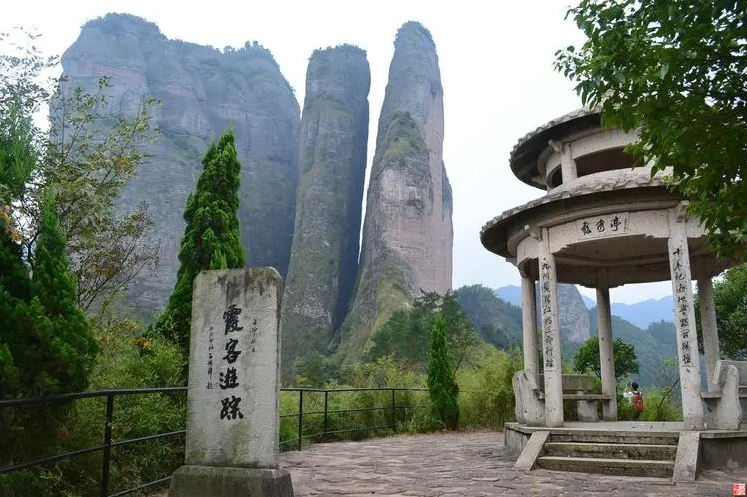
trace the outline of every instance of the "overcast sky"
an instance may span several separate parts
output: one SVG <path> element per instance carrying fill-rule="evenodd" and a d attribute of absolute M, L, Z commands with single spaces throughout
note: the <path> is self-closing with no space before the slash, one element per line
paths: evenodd
<path fill-rule="evenodd" d="M 43 35 L 36 44 L 46 55 L 60 54 L 76 40 L 82 23 L 110 12 L 125 12 L 155 22 L 167 37 L 218 47 L 239 47 L 249 40 L 256 40 L 271 51 L 302 105 L 307 60 L 314 49 L 350 42 L 366 50 L 371 68 L 369 166 L 374 152 L 375 135 L 397 29 L 407 20 L 417 20 L 430 29 L 437 47 L 444 90 L 445 122 L 444 158 L 454 194 L 454 288 L 478 282 L 494 288 L 520 284 L 519 273 L 512 265 L 485 250 L 479 242 L 479 229 L 490 219 L 508 209 L 542 195 L 542 191 L 526 186 L 512 175 L 508 163 L 510 151 L 519 138 L 553 118 L 580 107 L 580 101 L 569 82 L 552 69 L 555 50 L 584 40 L 571 20 L 563 20 L 571 0 L 522 0 L 518 2 L 390 0 L 363 3 L 350 0 L 286 0 L 202 2 L 173 2 L 150 0 L 38 0 L 5 3 L 0 21 L 0 32 L 6 32 L 13 26 L 32 28 Z M 630 285 L 612 290 L 612 301 L 630 303 L 672 294 L 670 282 L 644 285 Z M 594 290 L 580 288 L 583 293 L 594 298 Z"/>

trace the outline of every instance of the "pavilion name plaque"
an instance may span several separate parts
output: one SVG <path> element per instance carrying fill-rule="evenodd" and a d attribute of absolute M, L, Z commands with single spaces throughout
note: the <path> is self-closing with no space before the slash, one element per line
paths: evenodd
<path fill-rule="evenodd" d="M 624 212 L 586 218 L 576 221 L 576 231 L 585 238 L 597 238 L 628 233 L 629 212 Z"/>

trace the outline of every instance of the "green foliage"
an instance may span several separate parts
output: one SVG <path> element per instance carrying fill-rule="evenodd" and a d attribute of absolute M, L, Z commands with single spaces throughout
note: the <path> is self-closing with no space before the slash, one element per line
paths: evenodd
<path fill-rule="evenodd" d="M 162 386 L 178 386 L 182 380 L 182 366 L 186 361 L 178 346 L 157 337 L 147 340 L 137 337 L 138 324 L 131 321 L 120 321 L 104 312 L 93 321 L 98 334 L 100 353 L 93 368 L 90 384 L 92 390 L 115 388 L 140 388 Z M 0 446 L 14 448 L 0 456 L 2 465 L 100 445 L 105 415 L 106 397 L 74 400 L 65 410 L 47 411 L 37 405 L 1 410 L 3 426 L 11 428 L 0 432 Z M 101 473 L 101 453 L 93 453 L 0 477 L 0 494 L 10 496 L 49 496 L 68 495 L 91 496 L 99 495 L 98 491 Z M 119 396 L 115 398 L 112 430 L 113 440 L 130 439 L 183 429 L 186 419 L 186 403 L 184 393 Z M 164 439 L 122 446 L 112 451 L 112 493 L 170 475 L 183 461 L 183 437 L 170 437 Z M 25 429 L 26 424 L 34 429 Z"/>
<path fill-rule="evenodd" d="M 619 338 L 625 342 L 631 344 L 635 347 L 636 359 L 639 365 L 639 374 L 635 380 L 643 387 L 662 386 L 669 386 L 666 382 L 662 383 L 660 376 L 661 364 L 665 359 L 677 357 L 675 343 L 676 337 L 673 323 L 653 323 L 646 330 L 642 330 L 631 323 L 617 316 L 612 316 L 612 324 L 613 338 Z M 591 324 L 591 336 L 598 336 L 596 307 L 589 311 Z"/>
<path fill-rule="evenodd" d="M 204 169 L 197 182 L 196 191 L 189 196 L 184 214 L 186 225 L 179 252 L 180 265 L 175 286 L 166 308 L 158 318 L 155 327 L 155 332 L 179 344 L 186 357 L 189 353 L 189 342 L 191 329 L 192 285 L 195 277 L 201 270 L 243 268 L 245 263 L 244 250 L 240 242 L 240 229 L 237 214 L 239 206 L 240 164 L 237 158 L 233 128 L 229 128 L 217 143 L 213 142 L 203 158 Z"/>
<path fill-rule="evenodd" d="M 714 282 L 713 290 L 720 350 L 723 357 L 735 360 L 747 360 L 747 311 L 747 265 L 741 265 L 730 269 L 726 272 L 723 278 Z M 696 310 L 699 348 L 702 352 L 702 326 L 700 320 L 700 300 L 696 297 Z"/>
<path fill-rule="evenodd" d="M 639 141 L 628 148 L 641 164 L 652 163 L 655 171 L 671 166 L 673 170 L 670 184 L 673 190 L 690 201 L 688 209 L 701 220 L 709 232 L 712 245 L 722 254 L 746 255 L 743 243 L 747 237 L 747 214 L 744 201 L 747 196 L 747 184 L 743 180 L 747 172 L 747 121 L 745 117 L 744 91 L 747 86 L 747 45 L 744 41 L 747 15 L 747 2 L 694 2 L 682 0 L 583 0 L 568 12 L 588 39 L 580 49 L 572 47 L 557 52 L 556 68 L 578 83 L 576 89 L 586 106 L 601 105 L 603 122 L 625 130 L 638 129 Z"/>
<path fill-rule="evenodd" d="M 427 385 L 436 418 L 440 420 L 443 427 L 452 430 L 457 430 L 459 422 L 459 408 L 458 401 L 459 387 L 455 381 L 454 374 L 449 357 L 446 335 L 446 323 L 442 314 L 438 313 L 435 317 L 432 330 L 430 353 L 427 377 Z"/>
<path fill-rule="evenodd" d="M 487 342 L 506 350 L 522 346 L 522 317 L 520 308 L 497 297 L 491 289 L 481 285 L 462 286 L 454 291 L 454 295 L 464 311 L 467 319 L 474 327 L 481 338 Z"/>
<path fill-rule="evenodd" d="M 480 342 L 454 294 L 448 292 L 442 296 L 434 292 L 424 292 L 413 304 L 409 310 L 395 312 L 378 332 L 372 337 L 372 344 L 365 357 L 368 362 L 390 355 L 405 368 L 426 371 L 428 352 L 431 342 L 431 333 L 436 315 L 440 312 L 445 322 L 448 348 L 452 352 L 450 356 L 450 367 L 455 371 L 460 367 L 465 357 L 469 359 L 468 352 Z"/>
<path fill-rule="evenodd" d="M 88 377 L 97 349 L 88 320 L 76 303 L 76 286 L 74 277 L 69 273 L 65 238 L 60 228 L 52 196 L 49 192 L 43 205 L 38 233 L 36 251 L 36 263 L 30 287 L 30 300 L 13 296 L 9 293 L 3 296 L 2 328 L 0 332 L 1 367 L 9 375 L 0 380 L 0 397 L 48 395 L 56 393 L 73 392 L 86 389 Z"/>
<path fill-rule="evenodd" d="M 633 344 L 627 343 L 620 338 L 615 338 L 613 342 L 613 352 L 615 371 L 615 377 L 617 381 L 630 375 L 639 373 L 639 365 L 636 358 L 635 347 Z M 600 350 L 598 337 L 593 337 L 585 341 L 583 345 L 576 353 L 574 360 L 574 370 L 579 373 L 583 374 L 589 372 L 594 373 L 598 378 L 601 377 L 600 362 Z"/>
<path fill-rule="evenodd" d="M 523 356 L 520 349 L 513 349 L 509 351 L 497 350 L 492 347 L 484 347 L 485 355 L 481 360 L 480 368 L 463 369 L 457 373 L 456 380 L 460 387 L 459 402 L 460 424 L 464 426 L 483 427 L 498 430 L 502 429 L 505 423 L 515 419 L 515 399 L 512 383 L 513 374 L 523 368 Z"/>

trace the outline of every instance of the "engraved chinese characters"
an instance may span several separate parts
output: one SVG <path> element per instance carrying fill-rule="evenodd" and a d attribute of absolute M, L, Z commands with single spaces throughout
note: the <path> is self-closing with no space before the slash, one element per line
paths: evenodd
<path fill-rule="evenodd" d="M 239 318 L 243 310 L 235 304 L 230 304 L 223 313 L 225 345 L 225 354 L 222 358 L 227 368 L 219 374 L 219 386 L 221 390 L 235 389 L 240 386 L 239 377 L 235 363 L 243 352 L 240 347 L 240 332 L 244 330 L 244 326 L 239 326 Z M 221 400 L 220 419 L 230 420 L 244 417 L 239 405 L 243 398 L 232 395 L 224 397 Z M 254 352 L 257 332 L 257 318 L 250 318 L 251 324 L 249 333 L 245 335 L 248 351 Z M 209 364 L 212 364 L 212 354 L 209 354 Z"/>
<path fill-rule="evenodd" d="M 685 278 L 685 273 L 683 264 L 682 247 L 677 246 L 670 256 L 672 269 L 672 274 L 674 294 L 675 320 L 680 334 L 681 342 L 681 364 L 684 366 L 692 366 L 694 361 L 697 360 L 697 350 L 691 350 L 690 334 L 695 332 L 693 328 L 694 324 L 689 322 L 690 305 L 687 292 L 690 281 Z"/>
<path fill-rule="evenodd" d="M 543 347 L 544 365 L 546 369 L 551 369 L 555 367 L 553 336 L 552 332 L 553 318 L 551 294 L 551 287 L 550 262 L 548 257 L 540 257 L 540 263 L 541 306 L 542 326 L 544 331 L 543 336 Z"/>
<path fill-rule="evenodd" d="M 628 225 L 629 213 L 624 213 L 612 214 L 594 217 L 576 221 L 576 226 L 579 233 L 585 238 L 591 238 L 616 235 L 617 234 L 623 234 L 628 232 Z"/>
<path fill-rule="evenodd" d="M 234 389 L 239 386 L 237 368 L 236 370 L 235 363 L 242 351 L 236 349 L 239 345 L 238 335 L 234 335 L 234 332 L 241 331 L 245 328 L 238 325 L 240 320 L 238 318 L 243 310 L 235 304 L 230 304 L 223 313 L 224 326 L 225 346 L 226 354 L 222 359 L 227 365 L 226 369 L 220 373 L 219 385 L 221 390 Z M 241 397 L 233 396 L 225 397 L 221 399 L 220 419 L 243 419 L 243 415 L 240 408 Z M 229 333 L 233 334 L 229 337 Z"/>

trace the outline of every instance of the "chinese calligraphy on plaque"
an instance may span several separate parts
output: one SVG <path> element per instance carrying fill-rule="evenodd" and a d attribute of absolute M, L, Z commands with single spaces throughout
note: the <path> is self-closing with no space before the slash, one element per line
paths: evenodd
<path fill-rule="evenodd" d="M 688 286 L 691 282 L 687 280 L 684 270 L 682 249 L 679 245 L 671 254 L 671 266 L 674 290 L 675 322 L 680 332 L 681 352 L 682 365 L 687 366 L 692 366 L 697 357 L 697 350 L 691 350 L 690 334 L 695 332 L 694 329 L 695 323 L 689 323 L 689 312 L 690 310 L 687 295 Z"/>
<path fill-rule="evenodd" d="M 540 257 L 540 263 L 541 307 L 541 311 L 543 331 L 543 352 L 545 368 L 555 368 L 555 363 L 553 340 L 553 336 L 550 330 L 553 324 L 553 320 L 551 300 L 550 263 L 547 257 Z"/>
<path fill-rule="evenodd" d="M 585 238 L 592 238 L 627 233 L 628 229 L 628 221 L 629 213 L 626 212 L 583 219 L 576 222 L 577 232 Z"/>

